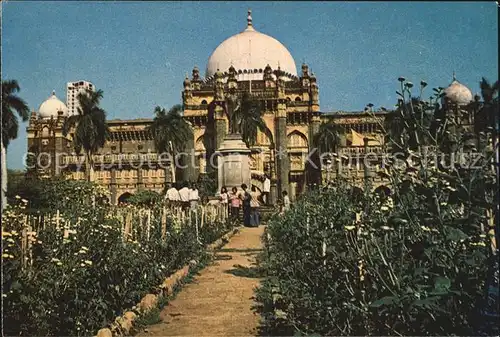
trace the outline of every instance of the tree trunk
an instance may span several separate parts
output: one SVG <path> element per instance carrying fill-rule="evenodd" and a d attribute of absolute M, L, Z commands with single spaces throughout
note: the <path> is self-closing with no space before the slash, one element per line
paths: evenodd
<path fill-rule="evenodd" d="M 7 194 L 6 196 L 7 188 L 7 176 L 6 155 L 6 149 L 3 144 L 3 140 L 4 139 L 0 140 L 1 144 L 1 209 L 3 210 L 7 205 Z"/>
<path fill-rule="evenodd" d="M 90 153 L 86 153 L 85 158 L 86 181 L 90 182 L 92 181 L 93 165 L 92 161 L 92 157 Z"/>

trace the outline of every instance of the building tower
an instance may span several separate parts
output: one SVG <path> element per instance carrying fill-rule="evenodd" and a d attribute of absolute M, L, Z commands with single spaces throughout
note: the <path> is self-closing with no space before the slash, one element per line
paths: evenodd
<path fill-rule="evenodd" d="M 67 98 L 66 103 L 68 110 L 69 115 L 77 114 L 77 108 L 79 107 L 79 103 L 77 99 L 77 95 L 81 92 L 87 90 L 95 91 L 95 86 L 91 82 L 85 81 L 78 81 L 74 82 L 67 82 Z"/>
<path fill-rule="evenodd" d="M 319 91 L 316 79 L 310 72 L 307 65 L 302 65 L 302 74 L 298 75 L 295 61 L 285 46 L 276 39 L 256 30 L 250 10 L 247 16 L 245 28 L 240 32 L 224 40 L 212 53 L 208 59 L 205 78 L 201 79 L 198 68 L 193 69 L 193 78 L 185 82 L 182 94 L 184 109 L 184 117 L 192 124 L 194 136 L 194 149 L 201 164 L 197 174 L 211 174 L 209 162 L 212 153 L 217 150 L 228 131 L 228 121 L 224 110 L 228 104 L 228 99 L 247 97 L 260 107 L 266 125 L 272 134 L 272 142 L 264 133 L 258 132 L 256 143 L 250 148 L 251 152 L 250 156 L 251 184 L 261 189 L 265 176 L 276 174 L 278 192 L 287 191 L 292 196 L 303 191 L 306 185 L 305 172 L 305 164 L 311 141 L 309 134 L 310 125 L 315 123 L 319 113 Z"/>

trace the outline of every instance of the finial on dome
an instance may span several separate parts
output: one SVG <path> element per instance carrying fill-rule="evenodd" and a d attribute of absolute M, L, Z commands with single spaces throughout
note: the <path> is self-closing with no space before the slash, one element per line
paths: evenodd
<path fill-rule="evenodd" d="M 55 90 L 52 91 L 52 96 L 55 96 Z"/>
<path fill-rule="evenodd" d="M 454 70 L 453 73 L 453 81 L 456 81 L 456 74 Z"/>
<path fill-rule="evenodd" d="M 252 13 L 251 9 L 248 9 L 247 24 L 250 28 L 252 25 L 252 18 L 251 13 Z"/>

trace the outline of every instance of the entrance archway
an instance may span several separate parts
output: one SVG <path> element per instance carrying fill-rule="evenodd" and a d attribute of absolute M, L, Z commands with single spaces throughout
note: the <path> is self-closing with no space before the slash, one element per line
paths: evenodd
<path fill-rule="evenodd" d="M 121 195 L 120 196 L 118 199 L 118 204 L 123 203 L 127 203 L 129 198 L 134 195 L 128 192 L 126 192 Z"/>

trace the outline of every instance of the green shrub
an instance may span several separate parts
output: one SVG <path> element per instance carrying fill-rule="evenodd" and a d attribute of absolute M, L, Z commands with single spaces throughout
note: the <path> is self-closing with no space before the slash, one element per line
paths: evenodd
<path fill-rule="evenodd" d="M 416 99 L 408 106 L 404 96 L 399 105 L 403 117 L 411 128 L 400 131 L 402 141 L 396 148 L 405 154 L 403 163 L 390 162 L 385 171 L 380 173 L 391 185 L 392 195 L 383 199 L 377 194 L 355 197 L 353 186 L 339 182 L 301 198 L 289 212 L 270 221 L 265 239 L 265 259 L 262 265 L 267 275 L 257 293 L 265 334 L 277 335 L 474 335 L 477 330 L 478 316 L 487 275 L 487 259 L 491 256 L 490 239 L 488 235 L 488 210 L 493 209 L 498 196 L 495 187 L 495 177 L 490 167 L 491 151 L 485 150 L 475 166 L 449 163 L 451 154 L 459 154 L 464 147 L 464 138 L 457 131 L 453 135 L 444 125 L 433 134 L 418 122 L 420 111 L 439 109 Z M 430 144 L 447 151 L 443 161 L 420 161 L 417 168 L 407 161 L 409 157 L 422 159 L 422 150 Z M 355 213 L 362 215 L 360 221 L 355 221 Z"/>
<path fill-rule="evenodd" d="M 126 309 L 132 307 L 147 293 L 152 291 L 169 275 L 193 259 L 200 259 L 205 255 L 204 247 L 223 233 L 226 227 L 218 224 L 207 224 L 199 230 L 200 243 L 197 239 L 195 228 L 185 225 L 177 229 L 168 217 L 166 238 L 161 239 L 161 204 L 152 206 L 151 227 L 149 235 L 137 221 L 133 219 L 133 239 L 123 240 L 121 218 L 114 213 L 114 208 L 104 204 L 93 207 L 88 204 L 78 207 L 67 201 L 67 207 L 60 208 L 60 227 L 73 230 L 67 239 L 63 237 L 63 231 L 48 223 L 38 233 L 34 239 L 32 252 L 33 264 L 28 268 L 21 268 L 21 233 L 24 227 L 25 202 L 21 199 L 17 208 L 9 209 L 2 215 L 3 225 L 2 241 L 4 249 L 2 253 L 4 323 L 3 328 L 6 335 L 46 335 L 73 336 L 92 335 Z M 81 186 L 77 186 L 71 193 L 68 187 L 67 194 L 78 200 Z M 54 200 L 52 205 L 64 205 L 65 196 L 62 200 Z M 127 206 L 133 211 L 135 206 Z"/>

